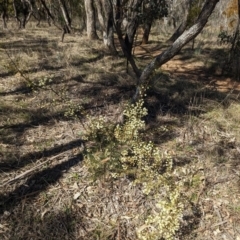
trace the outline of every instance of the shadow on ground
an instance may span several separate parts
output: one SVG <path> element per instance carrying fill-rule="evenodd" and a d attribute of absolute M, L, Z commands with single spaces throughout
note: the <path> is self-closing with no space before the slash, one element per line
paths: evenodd
<path fill-rule="evenodd" d="M 69 158 L 65 161 L 52 167 L 49 167 L 34 174 L 22 184 L 13 191 L 5 195 L 1 194 L 0 197 L 0 214 L 2 214 L 6 211 L 10 212 L 17 206 L 27 199 L 33 199 L 48 188 L 51 185 L 55 184 L 62 176 L 64 172 L 68 171 L 72 167 L 80 163 L 84 159 L 81 153 L 77 155 Z"/>
<path fill-rule="evenodd" d="M 11 215 L 11 221 L 9 221 L 8 230 L 5 234 L 1 234 L 9 239 L 22 239 L 26 240 L 37 239 L 48 239 L 54 240 L 65 239 L 74 240 L 79 239 L 79 232 L 86 231 L 84 228 L 85 223 L 83 221 L 81 216 L 83 213 L 72 208 L 70 204 L 65 206 L 65 209 L 57 211 L 58 210 L 53 211 L 50 209 L 44 213 L 35 209 L 31 210 L 30 204 L 24 209 L 24 213 L 20 208 L 15 209 L 15 210 Z M 5 216 L 3 220 L 7 221 L 9 217 Z M 20 217 L 21 223 L 19 220 Z"/>
<path fill-rule="evenodd" d="M 0 169 L 5 172 L 9 172 L 11 171 L 18 170 L 23 167 L 24 167 L 29 164 L 31 164 L 42 158 L 47 158 L 63 152 L 66 151 L 70 150 L 77 147 L 81 147 L 84 141 L 79 139 L 71 141 L 66 144 L 65 144 L 41 151 L 34 152 L 28 153 L 22 156 L 19 156 L 19 159 L 16 155 L 12 160 L 8 159 L 5 161 L 1 161 L 0 164 Z"/>

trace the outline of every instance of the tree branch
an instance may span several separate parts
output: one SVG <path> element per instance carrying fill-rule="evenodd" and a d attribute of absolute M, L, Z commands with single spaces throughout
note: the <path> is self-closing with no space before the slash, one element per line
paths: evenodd
<path fill-rule="evenodd" d="M 169 48 L 164 51 L 159 55 L 151 62 L 146 66 L 141 75 L 139 79 L 139 82 L 134 96 L 133 99 L 135 102 L 139 98 L 140 90 L 141 86 L 145 84 L 154 70 L 160 67 L 174 57 L 184 46 L 198 35 L 202 30 L 206 24 L 216 5 L 219 1 L 220 0 L 208 0 L 204 5 L 200 14 L 195 24 L 190 28 L 183 33 Z"/>

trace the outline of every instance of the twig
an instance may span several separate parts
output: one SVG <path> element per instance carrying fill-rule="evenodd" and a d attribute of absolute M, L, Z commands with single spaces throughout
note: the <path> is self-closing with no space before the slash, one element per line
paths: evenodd
<path fill-rule="evenodd" d="M 12 58 L 7 50 L 5 50 L 5 52 L 7 56 L 13 65 L 16 71 L 20 73 L 21 77 L 22 77 L 26 80 L 25 81 L 29 82 L 29 81 L 28 77 L 24 74 L 22 70 L 20 70 L 20 69 L 17 65 L 16 63 Z"/>
<path fill-rule="evenodd" d="M 223 220 L 225 221 L 222 221 L 211 226 L 211 228 L 214 228 L 220 225 L 222 225 L 228 222 L 228 220 Z"/>
<path fill-rule="evenodd" d="M 221 222 L 223 221 L 223 219 L 220 212 L 216 206 L 214 206 L 214 210 Z"/>

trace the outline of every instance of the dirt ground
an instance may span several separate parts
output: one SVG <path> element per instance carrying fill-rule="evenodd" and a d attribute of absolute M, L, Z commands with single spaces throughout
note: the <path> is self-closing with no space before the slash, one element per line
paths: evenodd
<path fill-rule="evenodd" d="M 114 186 L 101 182 L 94 186 L 90 183 L 84 161 L 83 151 L 84 143 L 83 136 L 87 127 L 87 116 L 104 116 L 114 121 L 124 105 L 134 94 L 136 79 L 130 68 L 126 73 L 126 61 L 121 55 L 117 57 L 110 56 L 104 48 L 101 41 L 89 41 L 83 32 L 65 36 L 65 42 L 60 42 L 60 32 L 53 28 L 35 27 L 35 23 L 29 23 L 27 29 L 16 31 L 14 24 L 0 34 L 0 239 L 9 239 L 136 239 L 135 228 L 139 224 L 146 208 L 151 208 L 150 203 L 142 196 L 138 187 L 132 185 L 130 179 L 119 179 Z M 240 106 L 239 99 L 240 83 L 227 76 L 221 75 L 221 67 L 224 63 L 224 51 L 221 47 L 202 40 L 203 36 L 199 36 L 194 50 L 188 45 L 175 57 L 153 75 L 145 102 L 148 109 L 146 138 L 153 141 L 164 152 L 170 153 L 177 167 L 194 170 L 186 173 L 192 176 L 188 194 L 193 202 L 185 210 L 181 229 L 174 239 L 219 240 L 240 240 Z M 137 45 L 134 51 L 136 63 L 142 68 L 167 47 L 166 43 L 155 34 L 151 36 L 149 45 Z"/>

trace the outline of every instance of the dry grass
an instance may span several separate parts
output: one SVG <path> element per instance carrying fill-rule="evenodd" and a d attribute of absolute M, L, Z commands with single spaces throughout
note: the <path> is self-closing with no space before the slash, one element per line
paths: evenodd
<path fill-rule="evenodd" d="M 87 126 L 85 115 L 98 116 L 103 115 L 111 119 L 115 119 L 124 102 L 128 101 L 134 92 L 135 80 L 132 73 L 126 74 L 124 58 L 109 56 L 99 41 L 89 41 L 83 35 L 66 36 L 64 44 L 60 42 L 60 33 L 54 28 L 37 28 L 32 25 L 25 31 L 5 30 L 1 38 L 0 49 L 0 177 L 0 239 L 136 239 L 135 228 L 142 225 L 146 212 L 151 210 L 153 202 L 142 194 L 139 188 L 133 185 L 129 179 L 118 179 L 114 184 L 98 180 L 94 186 L 89 179 L 82 154 L 83 144 L 82 137 Z M 145 102 L 150 114 L 146 119 L 147 124 L 146 139 L 153 140 L 163 152 L 171 153 L 176 168 L 181 169 L 191 176 L 186 187 L 188 196 L 194 206 L 186 206 L 182 228 L 175 239 L 240 239 L 240 167 L 239 163 L 240 149 L 240 109 L 238 83 L 206 71 L 209 66 L 217 73 L 216 54 L 221 53 L 219 48 L 210 49 L 209 41 L 206 46 L 199 39 L 199 50 L 192 59 L 190 50 L 186 47 L 181 54 L 163 66 L 164 75 L 156 75 Z M 152 52 L 158 45 L 153 41 L 150 45 L 136 48 L 137 62 L 143 66 L 157 52 Z M 219 86 L 226 86 L 223 90 L 219 91 Z"/>

